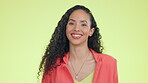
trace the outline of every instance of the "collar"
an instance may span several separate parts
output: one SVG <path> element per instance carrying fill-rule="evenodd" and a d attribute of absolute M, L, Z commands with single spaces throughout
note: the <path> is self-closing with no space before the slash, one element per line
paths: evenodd
<path fill-rule="evenodd" d="M 94 57 L 94 58 L 97 63 L 101 61 L 101 58 L 100 53 L 95 52 L 93 49 L 89 48 Z M 63 59 L 63 61 L 66 65 L 68 63 L 69 53 L 68 51 L 64 56 Z"/>

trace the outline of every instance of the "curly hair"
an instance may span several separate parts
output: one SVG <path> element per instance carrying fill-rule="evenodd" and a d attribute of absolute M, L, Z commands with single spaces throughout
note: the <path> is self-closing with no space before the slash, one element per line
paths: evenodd
<path fill-rule="evenodd" d="M 53 69 L 54 68 L 60 65 L 61 64 L 57 65 L 55 64 L 58 58 L 60 59 L 60 64 L 62 61 L 63 56 L 64 58 L 64 54 L 68 52 L 69 50 L 69 41 L 67 37 L 66 36 L 66 26 L 69 19 L 70 14 L 76 10 L 80 10 L 79 9 L 84 11 L 88 14 L 90 15 L 91 28 L 94 28 L 95 30 L 92 36 L 90 37 L 88 37 L 88 48 L 90 48 L 94 50 L 94 51 L 98 53 L 102 53 L 103 49 L 102 43 L 101 40 L 102 37 L 99 32 L 99 28 L 98 28 L 95 20 L 90 10 L 87 8 L 81 5 L 77 5 L 73 7 L 68 10 L 67 11 L 62 17 L 60 21 L 58 23 L 57 27 L 55 29 L 54 33 L 52 35 L 52 39 L 51 37 L 50 42 L 47 47 L 39 67 L 38 77 L 39 77 L 41 72 L 44 74 L 46 74 L 49 72 L 47 71 L 52 71 Z"/>

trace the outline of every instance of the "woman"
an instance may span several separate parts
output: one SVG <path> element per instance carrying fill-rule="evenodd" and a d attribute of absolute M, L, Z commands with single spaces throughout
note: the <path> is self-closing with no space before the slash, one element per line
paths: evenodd
<path fill-rule="evenodd" d="M 46 51 L 42 59 L 39 70 L 39 73 L 43 71 L 43 74 L 42 83 L 118 83 L 117 66 L 117 60 L 112 57 L 108 55 L 102 53 L 103 47 L 100 40 L 101 36 L 95 20 L 92 14 L 89 9 L 85 7 L 80 5 L 76 5 L 68 10 L 62 17 L 57 26 L 53 34 L 49 44 L 47 47 Z"/>

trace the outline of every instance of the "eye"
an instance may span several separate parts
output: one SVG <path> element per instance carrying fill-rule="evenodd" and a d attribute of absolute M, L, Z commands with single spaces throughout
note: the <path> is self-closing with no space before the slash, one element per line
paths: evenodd
<path fill-rule="evenodd" d="M 74 23 L 70 22 L 71 23 L 67 23 L 70 25 L 74 25 Z"/>
<path fill-rule="evenodd" d="M 88 26 L 85 24 L 81 24 L 81 26 Z"/>

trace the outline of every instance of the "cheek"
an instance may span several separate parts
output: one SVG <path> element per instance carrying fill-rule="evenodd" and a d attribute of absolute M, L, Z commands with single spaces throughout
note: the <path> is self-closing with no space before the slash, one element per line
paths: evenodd
<path fill-rule="evenodd" d="M 66 33 L 70 32 L 69 31 L 69 28 L 66 27 Z"/>
<path fill-rule="evenodd" d="M 90 31 L 88 28 L 87 29 L 83 29 L 83 32 L 87 35 L 89 35 Z"/>
<path fill-rule="evenodd" d="M 67 36 L 69 31 L 68 31 L 66 27 L 66 34 Z"/>
<path fill-rule="evenodd" d="M 66 26 L 66 36 L 68 37 L 71 30 L 70 28 Z"/>
<path fill-rule="evenodd" d="M 73 27 L 66 26 L 66 31 L 67 33 L 73 30 Z"/>

